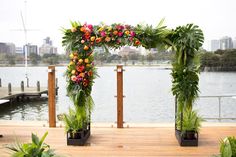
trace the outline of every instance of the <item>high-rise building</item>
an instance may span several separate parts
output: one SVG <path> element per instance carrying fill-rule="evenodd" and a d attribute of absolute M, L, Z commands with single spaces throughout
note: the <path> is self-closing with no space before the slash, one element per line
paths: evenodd
<path fill-rule="evenodd" d="M 233 47 L 233 42 L 231 37 L 226 36 L 220 39 L 220 49 L 224 50 L 227 49 L 232 49 Z"/>
<path fill-rule="evenodd" d="M 46 37 L 43 41 L 43 44 L 51 45 L 52 47 L 52 39 L 51 41 L 50 37 Z"/>
<path fill-rule="evenodd" d="M 16 48 L 15 49 L 15 44 L 13 43 L 2 43 L 1 41 L 0 46 L 0 53 L 15 54 Z"/>
<path fill-rule="evenodd" d="M 233 48 L 236 49 L 236 36 L 233 41 Z"/>
<path fill-rule="evenodd" d="M 36 45 L 27 44 L 27 56 L 28 56 L 33 53 L 36 54 L 38 54 L 38 46 Z M 25 44 L 23 48 L 23 49 L 25 53 L 26 47 L 26 46 Z"/>
<path fill-rule="evenodd" d="M 211 40 L 211 51 L 215 51 L 219 49 L 220 49 L 220 41 L 218 40 Z"/>
<path fill-rule="evenodd" d="M 57 48 L 52 45 L 52 39 L 51 41 L 50 37 L 46 37 L 43 41 L 43 45 L 40 47 L 39 48 L 39 55 L 42 56 L 45 54 L 57 54 Z"/>

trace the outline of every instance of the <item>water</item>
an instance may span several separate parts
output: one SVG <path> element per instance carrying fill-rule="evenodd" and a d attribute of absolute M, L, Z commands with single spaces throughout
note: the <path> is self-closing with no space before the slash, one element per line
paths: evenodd
<path fill-rule="evenodd" d="M 124 98 L 124 121 L 129 122 L 174 122 L 174 98 L 171 92 L 171 81 L 170 70 L 161 69 L 157 67 L 125 67 L 124 78 L 124 94 L 127 98 Z M 95 107 L 92 116 L 93 122 L 116 122 L 116 98 L 114 97 L 116 94 L 116 72 L 114 72 L 115 67 L 99 67 L 98 70 L 100 77 L 96 79 L 92 94 L 95 103 Z M 18 103 L 14 105 L 0 105 L 0 119 L 27 120 L 48 120 L 48 111 L 47 100 L 40 100 L 35 101 Z M 202 72 L 200 76 L 200 82 L 199 86 L 201 91 L 200 95 L 217 95 L 236 94 L 236 73 L 232 72 Z M 57 114 L 67 112 L 72 103 L 66 95 L 66 83 L 63 74 L 66 68 L 67 67 L 56 67 L 56 76 L 58 79 L 58 84 L 59 88 L 56 107 Z M 10 81 L 13 86 L 20 86 L 20 82 L 25 79 L 25 67 L 0 67 L 0 76 L 3 86 L 7 86 Z M 203 117 L 218 117 L 218 99 L 208 99 L 201 99 L 196 102 L 195 106 Z M 47 86 L 47 67 L 29 67 L 27 72 L 30 82 L 30 86 L 36 86 L 36 82 L 40 80 L 41 86 Z M 222 117 L 236 117 L 236 99 L 230 98 L 222 98 Z"/>

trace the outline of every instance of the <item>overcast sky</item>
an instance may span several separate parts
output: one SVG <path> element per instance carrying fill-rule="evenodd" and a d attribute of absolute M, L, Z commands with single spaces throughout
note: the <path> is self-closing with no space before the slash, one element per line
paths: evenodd
<path fill-rule="evenodd" d="M 53 40 L 53 44 L 58 47 L 61 54 L 62 52 L 61 42 L 62 34 L 59 28 L 63 27 L 70 28 L 70 20 L 75 21 L 85 22 L 93 24 L 97 24 L 104 21 L 107 24 L 118 22 L 134 25 L 145 22 L 144 23 L 156 25 L 162 18 L 165 18 L 165 24 L 170 28 L 174 28 L 179 25 L 184 25 L 188 23 L 194 23 L 200 26 L 204 32 L 205 38 L 204 48 L 208 48 L 209 42 L 212 39 L 218 39 L 224 36 L 236 37 L 236 0 L 28 0 L 25 4 L 25 0 L 0 0 L 0 42 L 12 42 L 16 44 L 16 46 L 21 46 L 25 43 L 24 32 L 15 30 L 23 28 L 21 17 L 21 10 L 25 18 L 26 15 L 26 28 L 36 30 L 34 31 L 29 31 L 27 36 L 29 41 L 27 42 L 41 46 L 44 38 L 48 36 Z"/>

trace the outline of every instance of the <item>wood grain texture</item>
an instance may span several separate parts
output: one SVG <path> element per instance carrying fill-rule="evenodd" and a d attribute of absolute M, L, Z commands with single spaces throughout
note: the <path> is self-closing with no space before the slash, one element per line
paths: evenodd
<path fill-rule="evenodd" d="M 196 157 L 208 157 L 214 154 L 219 154 L 219 140 L 228 136 L 236 136 L 236 127 L 225 126 L 223 127 L 203 127 L 201 130 L 198 147 L 180 147 L 175 137 L 174 127 L 145 127 L 125 128 L 121 129 L 104 127 L 92 127 L 92 133 L 86 145 L 87 146 L 66 146 L 66 135 L 63 128 L 57 128 L 21 126 L 0 126 L 0 132 L 4 137 L 0 139 L 0 157 L 9 157 L 9 151 L 3 146 L 6 144 L 13 143 L 16 137 L 20 140 L 24 142 L 30 141 L 31 137 L 31 132 L 36 133 L 41 137 L 47 130 L 49 133 L 45 142 L 51 145 L 51 148 L 55 149 L 57 153 L 66 157 L 90 157 L 97 156 L 95 157 L 114 156 L 140 156 L 138 157 L 153 156 L 163 157 L 170 156 L 182 156 L 187 157 L 191 156 Z"/>
<path fill-rule="evenodd" d="M 48 98 L 49 114 L 49 126 L 52 127 L 56 127 L 56 119 L 55 98 L 56 93 L 55 90 L 55 66 L 50 66 L 47 68 L 51 70 L 51 72 L 48 72 Z"/>

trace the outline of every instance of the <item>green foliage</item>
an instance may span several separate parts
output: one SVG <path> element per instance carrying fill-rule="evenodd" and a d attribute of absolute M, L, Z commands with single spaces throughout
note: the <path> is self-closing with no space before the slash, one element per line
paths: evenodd
<path fill-rule="evenodd" d="M 188 66 L 186 66 L 182 64 L 178 64 L 177 62 L 173 63 L 172 73 L 171 74 L 173 79 L 172 80 L 172 91 L 173 95 L 177 96 L 177 100 L 179 109 L 181 112 L 185 107 L 190 108 L 192 108 L 192 105 L 195 100 L 198 96 L 199 89 L 198 85 L 199 79 L 200 66 L 199 65 L 199 57 L 195 55 L 194 58 L 194 62 L 192 62 L 192 64 Z"/>
<path fill-rule="evenodd" d="M 83 121 L 82 123 L 83 120 L 80 115 L 81 114 L 77 114 L 76 112 L 77 111 L 70 108 L 69 110 L 69 114 L 64 114 L 63 120 L 65 125 L 65 130 L 66 132 L 70 131 L 74 133 L 81 129 L 82 129 L 83 125 Z"/>
<path fill-rule="evenodd" d="M 180 111 L 183 111 L 183 108 L 187 107 L 188 108 L 192 108 L 192 105 L 194 101 L 198 96 L 199 88 L 198 89 L 199 75 L 198 77 L 200 70 L 199 72 L 200 65 L 199 58 L 197 54 L 197 52 L 202 45 L 204 39 L 203 34 L 201 30 L 198 26 L 192 24 L 188 24 L 185 26 L 177 27 L 174 31 L 170 38 L 171 38 L 173 44 L 172 48 L 176 51 L 175 60 L 173 64 L 172 72 L 171 74 L 173 79 L 172 82 L 172 93 L 176 96 Z"/>
<path fill-rule="evenodd" d="M 48 134 L 48 132 L 46 132 L 40 140 L 38 137 L 38 136 L 32 133 L 31 139 L 32 137 L 32 143 L 28 143 L 22 144 L 18 142 L 16 144 L 8 146 L 6 147 L 9 149 L 12 151 L 13 151 L 12 157 L 55 157 L 56 155 L 52 149 L 50 149 L 50 146 L 43 142 Z"/>
<path fill-rule="evenodd" d="M 42 58 L 42 60 L 43 62 L 48 64 L 51 65 L 58 64 L 59 62 L 59 56 L 56 54 L 44 54 Z"/>
<path fill-rule="evenodd" d="M 201 126 L 202 121 L 203 123 L 203 118 L 200 117 L 197 113 L 197 111 L 195 111 L 189 108 L 185 108 L 183 114 L 182 129 L 183 133 L 185 131 L 196 131 L 198 132 Z M 177 129 L 180 130 L 181 130 L 181 114 L 179 113 L 177 117 Z"/>
<path fill-rule="evenodd" d="M 35 53 L 30 53 L 29 58 L 31 62 L 32 65 L 38 65 L 38 64 L 40 60 L 40 56 Z"/>
<path fill-rule="evenodd" d="M 214 52 L 210 52 L 202 53 L 201 56 L 201 66 L 202 68 L 207 67 L 216 67 L 220 70 L 225 70 L 227 71 L 232 69 L 234 72 L 236 68 L 236 49 L 229 49 L 227 50 L 218 50 L 213 53 Z"/>
<path fill-rule="evenodd" d="M 204 36 L 202 30 L 197 26 L 192 24 L 188 24 L 185 26 L 180 26 L 173 30 L 173 34 L 171 34 L 170 39 L 172 42 L 174 46 L 175 47 L 173 47 L 176 52 L 176 56 L 177 62 L 178 64 L 182 64 L 188 66 L 188 64 L 191 64 L 193 57 L 194 59 L 195 54 L 199 49 L 202 45 L 204 41 Z"/>
<path fill-rule="evenodd" d="M 223 140 L 220 140 L 220 156 L 223 157 L 236 157 L 236 141 L 235 137 L 227 137 Z"/>

